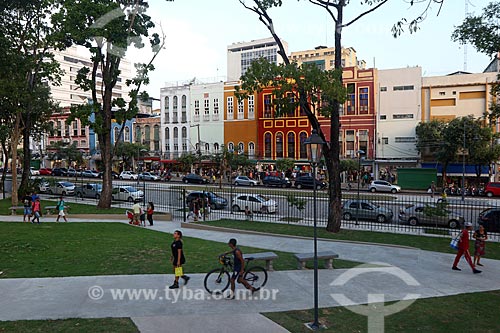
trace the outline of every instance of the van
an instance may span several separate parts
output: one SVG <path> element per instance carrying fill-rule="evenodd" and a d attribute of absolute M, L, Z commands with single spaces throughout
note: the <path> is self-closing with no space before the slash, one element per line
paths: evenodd
<path fill-rule="evenodd" d="M 500 182 L 489 182 L 486 186 L 484 192 L 487 197 L 500 196 Z"/>

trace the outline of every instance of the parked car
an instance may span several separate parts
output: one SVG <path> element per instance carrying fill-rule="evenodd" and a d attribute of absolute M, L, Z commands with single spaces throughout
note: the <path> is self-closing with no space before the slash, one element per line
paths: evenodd
<path fill-rule="evenodd" d="M 30 173 L 32 176 L 36 176 L 40 175 L 40 171 L 39 170 L 34 168 L 35 167 L 30 167 Z"/>
<path fill-rule="evenodd" d="M 252 212 L 272 213 L 276 213 L 278 209 L 277 203 L 273 200 L 259 194 L 238 194 L 232 201 L 232 205 L 231 207 L 233 212 L 243 211 L 247 205 Z"/>
<path fill-rule="evenodd" d="M 90 178 L 99 178 L 99 173 L 95 172 L 97 171 L 89 170 L 85 170 L 81 172 L 81 176 L 83 177 Z"/>
<path fill-rule="evenodd" d="M 484 190 L 484 192 L 487 197 L 500 196 L 500 182 L 488 182 Z"/>
<path fill-rule="evenodd" d="M 81 175 L 81 172 L 80 171 L 73 168 L 69 168 L 66 175 L 69 177 L 76 177 Z"/>
<path fill-rule="evenodd" d="M 52 169 L 50 168 L 40 168 L 39 170 L 39 174 L 42 175 L 46 176 L 51 175 L 52 175 Z"/>
<path fill-rule="evenodd" d="M 161 177 L 150 172 L 143 172 L 138 176 L 140 180 L 147 180 L 158 181 L 162 178 Z"/>
<path fill-rule="evenodd" d="M 75 188 L 75 192 L 77 197 L 83 198 L 83 197 L 99 199 L 102 191 L 102 186 L 101 184 L 93 183 L 88 183 L 81 186 L 79 186 Z"/>
<path fill-rule="evenodd" d="M 484 226 L 485 230 L 488 232 L 500 232 L 500 208 L 490 208 L 483 211 L 479 214 L 478 221 L 479 224 Z"/>
<path fill-rule="evenodd" d="M 381 206 L 380 206 L 373 202 L 366 200 L 347 200 L 342 206 L 342 215 L 345 220 L 350 220 L 358 218 L 364 220 L 374 220 L 381 223 L 391 222 L 393 218 L 393 212 L 391 209 Z"/>
<path fill-rule="evenodd" d="M 48 181 L 44 180 L 41 180 L 39 184 L 39 192 L 42 193 L 47 193 L 50 187 L 50 183 Z"/>
<path fill-rule="evenodd" d="M 144 197 L 144 192 L 141 190 L 139 190 L 132 186 L 117 186 L 119 187 L 114 187 L 112 191 L 112 199 L 115 200 L 134 202 L 142 201 Z"/>
<path fill-rule="evenodd" d="M 70 196 L 75 194 L 75 186 L 73 183 L 65 181 L 58 181 L 60 182 L 56 182 L 54 186 L 50 186 L 47 190 L 48 195 L 49 194 L 53 194 L 66 196 Z"/>
<path fill-rule="evenodd" d="M 262 181 L 263 185 L 266 186 L 273 186 L 286 188 L 287 187 L 291 187 L 292 184 L 288 178 L 284 178 L 276 176 L 266 176 Z"/>
<path fill-rule="evenodd" d="M 203 184 L 208 183 L 208 179 L 196 174 L 188 174 L 182 178 L 182 182 L 187 184 L 190 183 L 194 183 Z"/>
<path fill-rule="evenodd" d="M 374 192 L 386 192 L 397 193 L 401 191 L 401 187 L 396 185 L 394 185 L 386 181 L 380 180 L 376 180 L 371 182 L 368 188 L 369 191 Z"/>
<path fill-rule="evenodd" d="M 136 180 L 138 179 L 138 175 L 135 172 L 131 171 L 122 171 L 119 176 L 119 179 L 132 180 Z"/>
<path fill-rule="evenodd" d="M 233 184 L 236 186 L 241 186 L 239 185 L 246 186 L 256 186 L 260 183 L 258 181 L 250 178 L 246 176 L 238 176 L 234 179 Z"/>
<path fill-rule="evenodd" d="M 194 191 L 189 193 L 186 199 L 186 203 L 189 207 L 190 202 L 196 199 L 200 198 L 204 200 L 204 199 L 208 198 L 210 207 L 212 209 L 224 209 L 228 204 L 228 200 L 220 196 L 213 192 L 201 191 Z"/>
<path fill-rule="evenodd" d="M 314 178 L 311 176 L 302 176 L 295 179 L 294 185 L 297 189 L 306 188 L 314 188 Z M 327 183 L 323 181 L 316 179 L 315 186 L 316 184 L 316 189 L 322 189 L 327 187 Z"/>
<path fill-rule="evenodd" d="M 55 176 L 67 176 L 68 169 L 66 168 L 53 168 L 52 171 L 52 175 Z"/>
<path fill-rule="evenodd" d="M 459 228 L 464 222 L 464 217 L 456 212 L 449 210 L 443 206 L 432 204 L 412 204 L 401 210 L 398 217 L 400 223 L 407 223 L 413 226 L 421 224 L 447 226 L 450 228 Z"/>
<path fill-rule="evenodd" d="M 119 179 L 119 174 L 117 172 L 113 171 L 111 171 L 112 175 L 112 178 L 115 179 Z M 98 173 L 98 178 L 103 178 L 103 173 L 102 171 Z"/>

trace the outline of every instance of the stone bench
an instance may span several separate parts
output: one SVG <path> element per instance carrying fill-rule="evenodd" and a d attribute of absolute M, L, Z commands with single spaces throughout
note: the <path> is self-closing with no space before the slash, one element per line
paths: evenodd
<path fill-rule="evenodd" d="M 333 259 L 337 258 L 340 256 L 339 255 L 331 251 L 324 251 L 322 252 L 318 252 L 317 254 L 317 258 L 320 259 L 324 259 L 325 261 L 325 268 L 328 269 L 333 269 Z M 297 253 L 293 255 L 297 259 L 298 263 L 298 270 L 305 269 L 306 263 L 309 260 L 313 260 L 314 258 L 314 253 L 313 252 L 309 253 Z"/>
<path fill-rule="evenodd" d="M 263 253 L 247 254 L 243 254 L 243 259 L 262 260 L 266 261 L 266 270 L 268 271 L 272 271 L 274 270 L 273 265 L 273 260 L 277 259 L 278 255 L 273 252 L 261 252 Z"/>
<path fill-rule="evenodd" d="M 44 208 L 46 211 L 46 215 L 50 215 L 52 214 L 52 210 L 56 210 L 57 208 L 57 206 L 45 206 Z M 65 212 L 67 212 L 69 210 L 70 206 L 66 205 L 65 206 L 65 210 L 64 208 Z"/>
<path fill-rule="evenodd" d="M 24 206 L 13 206 L 8 208 L 11 210 L 11 215 L 16 215 L 18 209 L 19 210 L 23 210 L 24 212 Z"/>

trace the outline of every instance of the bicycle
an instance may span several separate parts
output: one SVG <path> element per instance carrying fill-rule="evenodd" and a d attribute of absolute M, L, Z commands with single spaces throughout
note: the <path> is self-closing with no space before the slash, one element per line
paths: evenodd
<path fill-rule="evenodd" d="M 204 280 L 204 286 L 208 293 L 222 293 L 227 290 L 230 284 L 230 275 L 233 271 L 233 264 L 230 257 L 221 254 L 219 257 L 220 268 L 216 268 L 207 273 Z M 244 258 L 245 262 L 245 270 L 242 278 L 247 281 L 253 288 L 261 288 L 266 284 L 268 276 L 266 269 L 260 266 L 253 266 L 251 267 L 247 264 L 254 259 L 253 257 Z"/>

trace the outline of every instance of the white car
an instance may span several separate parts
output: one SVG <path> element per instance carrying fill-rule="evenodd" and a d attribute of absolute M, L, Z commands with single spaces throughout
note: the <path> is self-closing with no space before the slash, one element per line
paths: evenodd
<path fill-rule="evenodd" d="M 373 193 L 376 192 L 386 192 L 397 193 L 401 192 L 401 187 L 396 185 L 394 185 L 386 181 L 380 180 L 376 180 L 371 182 L 368 188 L 369 191 Z"/>
<path fill-rule="evenodd" d="M 142 201 L 144 197 L 144 192 L 135 188 L 136 187 L 130 186 L 119 186 L 112 189 L 112 199 L 115 200 L 133 202 Z"/>
<path fill-rule="evenodd" d="M 131 171 L 124 171 L 120 173 L 119 178 L 120 179 L 132 180 L 136 180 L 138 179 L 138 175 L 135 172 Z"/>
<path fill-rule="evenodd" d="M 40 171 L 34 168 L 35 167 L 30 167 L 30 173 L 32 176 L 36 176 L 40 175 Z"/>
<path fill-rule="evenodd" d="M 233 212 L 243 211 L 247 205 L 252 212 L 272 213 L 276 213 L 278 209 L 277 203 L 273 200 L 259 194 L 238 194 L 232 201 L 232 205 L 231 207 Z"/>
<path fill-rule="evenodd" d="M 55 186 L 48 187 L 47 192 L 49 194 L 54 194 L 66 196 L 67 195 L 74 195 L 75 193 L 75 186 L 73 183 L 65 181 L 60 181 L 55 184 Z"/>
<path fill-rule="evenodd" d="M 246 176 L 237 176 L 234 180 L 234 182 L 233 182 L 235 186 L 243 185 L 244 186 L 256 186 L 260 183 L 259 182 Z"/>
<path fill-rule="evenodd" d="M 99 178 L 99 173 L 96 172 L 92 170 L 85 170 L 81 172 L 81 177 L 92 178 Z"/>

